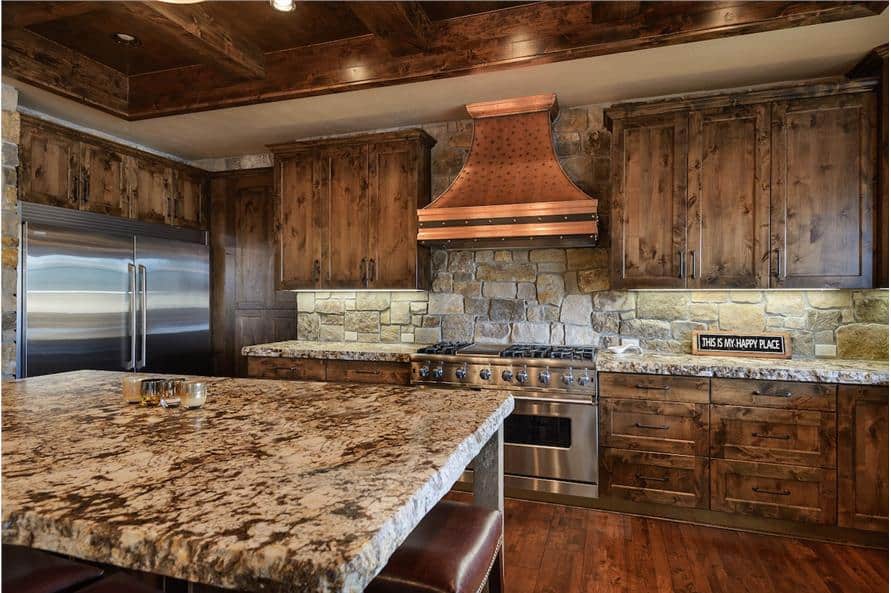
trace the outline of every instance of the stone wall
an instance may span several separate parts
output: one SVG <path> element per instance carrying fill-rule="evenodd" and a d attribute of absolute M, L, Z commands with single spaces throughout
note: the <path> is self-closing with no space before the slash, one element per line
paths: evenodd
<path fill-rule="evenodd" d="M 608 291 L 607 249 L 573 249 L 438 251 L 433 255 L 434 285 L 432 292 L 338 292 L 298 293 L 298 338 L 307 340 L 408 342 L 427 343 L 444 340 L 502 343 L 516 342 L 611 345 L 620 343 L 622 338 L 636 338 L 647 351 L 690 352 L 692 329 L 790 332 L 796 357 L 888 358 L 888 292 L 879 290 L 857 291 Z"/>
<path fill-rule="evenodd" d="M 2 101 L 0 105 L 2 112 L 2 202 L 0 206 L 2 254 L 2 270 L 0 270 L 0 283 L 2 283 L 2 298 L 0 304 L 2 311 L 2 351 L 0 351 L 0 372 L 3 378 L 14 378 L 16 370 L 16 325 L 17 319 L 16 304 L 18 251 L 19 247 L 19 219 L 17 211 L 18 157 L 18 146 L 20 131 L 20 117 L 17 111 L 18 95 L 16 89 L 4 84 L 2 88 Z"/>

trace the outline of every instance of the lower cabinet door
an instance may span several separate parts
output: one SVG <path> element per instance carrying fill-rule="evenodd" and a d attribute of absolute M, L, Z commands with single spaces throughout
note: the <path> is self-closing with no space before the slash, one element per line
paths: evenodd
<path fill-rule="evenodd" d="M 711 510 L 743 514 L 767 518 L 821 524 L 834 524 L 836 517 L 836 471 L 828 469 L 761 463 L 720 460 L 712 460 L 711 477 Z"/>
<path fill-rule="evenodd" d="M 316 359 L 306 359 L 271 357 L 247 357 L 247 373 L 249 377 L 254 378 L 296 380 L 325 380 L 325 361 Z"/>
<path fill-rule="evenodd" d="M 410 367 L 409 363 L 387 362 L 372 362 L 327 360 L 327 381 L 343 382 L 376 383 L 402 385 L 408 385 L 410 381 Z"/>
<path fill-rule="evenodd" d="M 617 399 L 600 399 L 600 444 L 604 447 L 645 451 L 704 456 L 708 456 L 708 406 L 703 404 Z"/>
<path fill-rule="evenodd" d="M 651 453 L 609 448 L 601 450 L 601 463 L 600 484 L 601 496 L 625 499 L 637 502 L 653 503 L 692 508 L 708 508 L 708 471 L 709 463 L 708 458 L 657 453 Z"/>

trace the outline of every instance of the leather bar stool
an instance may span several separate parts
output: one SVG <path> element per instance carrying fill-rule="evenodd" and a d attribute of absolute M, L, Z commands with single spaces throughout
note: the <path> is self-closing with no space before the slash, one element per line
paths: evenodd
<path fill-rule="evenodd" d="M 100 578 L 104 574 L 102 569 L 57 556 L 43 551 L 16 545 L 2 544 L 2 593 L 58 593 L 70 591 Z"/>
<path fill-rule="evenodd" d="M 124 573 L 119 572 L 107 577 L 106 577 L 84 588 L 76 590 L 76 593 L 163 593 L 163 592 L 150 586 L 146 585 Z"/>
<path fill-rule="evenodd" d="M 501 513 L 458 502 L 444 500 L 437 504 L 393 554 L 385 568 L 366 588 L 365 593 L 479 593 L 488 581 L 490 593 L 501 593 L 503 589 L 503 562 L 502 558 L 503 524 Z"/>

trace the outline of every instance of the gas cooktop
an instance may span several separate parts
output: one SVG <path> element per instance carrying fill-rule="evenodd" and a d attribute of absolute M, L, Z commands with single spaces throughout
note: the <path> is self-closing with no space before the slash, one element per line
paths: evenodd
<path fill-rule="evenodd" d="M 418 354 L 454 356 L 491 356 L 505 358 L 547 359 L 593 361 L 596 351 L 595 346 L 572 346 L 525 344 L 514 344 L 509 346 L 448 341 L 424 347 L 418 350 Z"/>

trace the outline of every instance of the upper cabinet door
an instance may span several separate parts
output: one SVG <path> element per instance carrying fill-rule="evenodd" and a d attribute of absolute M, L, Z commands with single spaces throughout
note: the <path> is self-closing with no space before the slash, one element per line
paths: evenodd
<path fill-rule="evenodd" d="M 81 209 L 113 216 L 126 216 L 127 206 L 123 167 L 123 157 L 118 153 L 108 148 L 98 145 L 81 142 L 80 147 Z"/>
<path fill-rule="evenodd" d="M 79 208 L 79 198 L 80 176 L 78 142 L 67 136 L 23 122 L 21 138 L 21 200 L 62 207 Z"/>
<path fill-rule="evenodd" d="M 300 154 L 277 158 L 275 163 L 276 245 L 275 263 L 277 288 L 285 290 L 319 288 L 321 280 L 321 239 L 327 217 L 321 198 L 322 182 L 322 163 L 313 152 L 307 151 Z"/>
<path fill-rule="evenodd" d="M 204 211 L 204 180 L 200 175 L 186 170 L 179 170 L 174 173 L 175 185 L 175 191 L 173 195 L 170 223 L 178 226 L 192 228 L 203 228 L 205 220 Z"/>
<path fill-rule="evenodd" d="M 327 221 L 322 263 L 322 280 L 324 288 L 362 288 L 368 286 L 370 274 L 370 260 L 372 256 L 369 242 L 370 216 L 368 184 L 368 145 L 347 145 L 321 149 L 322 183 L 321 192 L 323 204 L 327 205 Z"/>
<path fill-rule="evenodd" d="M 772 118 L 771 267 L 771 287 L 871 287 L 873 272 L 873 241 L 876 144 L 876 98 L 871 92 L 774 103 Z"/>
<path fill-rule="evenodd" d="M 391 142 L 370 145 L 369 153 L 370 211 L 369 287 L 383 289 L 414 289 L 418 287 L 417 209 L 425 204 L 430 195 L 422 189 L 420 160 L 423 156 L 419 142 Z"/>
<path fill-rule="evenodd" d="M 681 288 L 685 286 L 684 261 L 686 255 L 685 236 L 687 161 L 687 113 L 672 113 L 664 115 L 615 121 L 613 128 L 612 159 L 613 192 L 611 241 L 611 272 L 614 288 Z"/>
<path fill-rule="evenodd" d="M 725 108 L 691 112 L 690 118 L 687 201 L 687 235 L 686 274 L 688 287 L 709 288 L 744 288 L 767 287 L 769 271 L 770 141 L 769 107 L 762 105 Z"/>
<path fill-rule="evenodd" d="M 130 203 L 130 217 L 148 222 L 163 223 L 167 222 L 173 194 L 173 177 L 171 168 L 156 161 L 129 156 L 125 156 L 124 163 L 127 191 Z"/>

